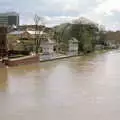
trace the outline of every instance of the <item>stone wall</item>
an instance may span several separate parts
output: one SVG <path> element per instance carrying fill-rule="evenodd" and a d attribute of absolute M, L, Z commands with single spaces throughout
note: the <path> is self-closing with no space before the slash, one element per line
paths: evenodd
<path fill-rule="evenodd" d="M 23 57 L 15 59 L 13 59 L 5 60 L 5 64 L 8 66 L 12 66 L 10 67 L 15 66 L 24 65 L 29 64 L 36 63 L 40 62 L 39 55 L 35 55 L 37 56 L 31 56 Z"/>

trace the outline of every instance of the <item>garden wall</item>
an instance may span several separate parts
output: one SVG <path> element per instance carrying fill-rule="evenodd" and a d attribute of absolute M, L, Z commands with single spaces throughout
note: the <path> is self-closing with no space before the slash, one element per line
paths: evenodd
<path fill-rule="evenodd" d="M 29 64 L 36 63 L 40 62 L 39 55 L 35 55 L 37 56 L 28 56 L 14 59 L 5 60 L 5 64 L 8 66 L 12 67 L 13 66 L 25 65 Z"/>

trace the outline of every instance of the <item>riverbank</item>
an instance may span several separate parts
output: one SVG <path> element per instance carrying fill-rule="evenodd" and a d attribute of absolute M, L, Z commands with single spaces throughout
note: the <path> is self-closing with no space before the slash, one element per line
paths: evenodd
<path fill-rule="evenodd" d="M 86 56 L 92 54 L 101 54 L 106 52 L 111 51 L 111 49 L 107 50 L 109 49 L 105 50 L 97 50 L 93 52 L 85 54 L 84 53 L 78 54 L 80 55 L 76 54 L 70 53 L 66 55 L 62 54 L 54 53 L 56 54 L 49 55 L 45 55 L 31 56 L 26 56 L 18 58 L 8 59 L 4 61 L 4 65 L 3 62 L 1 59 L 0 64 L 0 68 L 7 67 L 7 66 L 10 67 L 22 65 L 26 65 L 29 64 L 42 62 L 53 61 L 62 59 L 74 57 L 81 56 Z M 112 50 L 113 52 L 113 49 Z"/>
<path fill-rule="evenodd" d="M 21 65 L 25 65 L 29 64 L 38 63 L 39 61 L 39 56 L 37 55 L 33 56 L 28 56 L 17 58 L 12 59 L 8 59 L 4 60 L 4 64 L 9 67 L 17 66 Z"/>

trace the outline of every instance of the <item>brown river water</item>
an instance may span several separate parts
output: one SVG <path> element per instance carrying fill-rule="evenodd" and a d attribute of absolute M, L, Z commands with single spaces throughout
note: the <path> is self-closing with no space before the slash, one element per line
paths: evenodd
<path fill-rule="evenodd" d="M 8 68 L 4 69 L 0 69 L 0 120 L 120 120 L 120 51 L 114 51 L 98 54 L 92 54 L 87 56 L 77 57 L 61 60 L 46 62 L 38 64 Z"/>

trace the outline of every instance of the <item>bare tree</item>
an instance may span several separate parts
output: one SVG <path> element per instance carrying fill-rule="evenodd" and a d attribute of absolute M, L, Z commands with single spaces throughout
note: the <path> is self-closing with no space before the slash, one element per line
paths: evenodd
<path fill-rule="evenodd" d="M 35 50 L 36 54 L 38 54 L 38 50 L 40 46 L 41 38 L 40 34 L 41 35 L 40 25 L 44 25 L 44 18 L 39 16 L 38 16 L 36 13 L 34 17 L 35 29 Z M 43 31 L 43 30 L 42 29 L 42 31 Z"/>
<path fill-rule="evenodd" d="M 35 49 L 36 55 L 38 52 L 38 27 L 40 20 L 40 18 L 36 13 L 34 17 L 35 27 Z"/>

